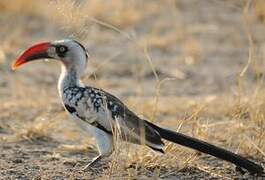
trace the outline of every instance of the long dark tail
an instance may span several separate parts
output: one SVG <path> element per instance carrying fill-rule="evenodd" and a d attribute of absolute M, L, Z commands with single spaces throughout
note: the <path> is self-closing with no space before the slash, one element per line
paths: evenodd
<path fill-rule="evenodd" d="M 175 143 L 194 149 L 199 151 L 216 157 L 225 160 L 245 169 L 254 174 L 260 174 L 264 173 L 263 171 L 263 167 L 245 158 L 234 153 L 219 147 L 213 145 L 195 138 L 190 137 L 183 134 L 166 129 L 157 126 L 147 121 L 146 121 L 148 125 L 152 127 L 157 131 L 158 131 L 162 138 Z"/>

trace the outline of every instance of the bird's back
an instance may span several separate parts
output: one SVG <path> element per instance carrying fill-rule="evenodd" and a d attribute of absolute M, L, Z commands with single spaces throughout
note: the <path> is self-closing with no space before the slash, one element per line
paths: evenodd
<path fill-rule="evenodd" d="M 109 134 L 113 134 L 115 128 L 123 140 L 129 141 L 138 144 L 145 144 L 152 148 L 156 150 L 161 150 L 164 145 L 158 132 L 141 119 L 135 114 L 126 107 L 119 99 L 107 92 L 97 88 L 86 86 L 87 87 L 72 86 L 64 89 L 62 98 L 65 107 L 70 114 L 76 118 L 96 127 Z"/>

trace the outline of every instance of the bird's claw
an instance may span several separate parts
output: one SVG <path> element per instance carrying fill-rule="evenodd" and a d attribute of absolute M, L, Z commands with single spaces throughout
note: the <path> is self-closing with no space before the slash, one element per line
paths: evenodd
<path fill-rule="evenodd" d="M 93 162 L 92 164 L 93 161 L 89 163 L 81 170 L 85 171 L 89 169 L 90 170 L 94 170 L 93 166 L 92 168 Z"/>
<path fill-rule="evenodd" d="M 93 165 L 95 165 L 95 163 L 101 159 L 101 156 L 100 155 L 96 157 L 89 163 L 83 168 L 83 171 L 85 171 L 89 169 L 91 170 L 95 170 L 97 168 L 93 168 Z"/>

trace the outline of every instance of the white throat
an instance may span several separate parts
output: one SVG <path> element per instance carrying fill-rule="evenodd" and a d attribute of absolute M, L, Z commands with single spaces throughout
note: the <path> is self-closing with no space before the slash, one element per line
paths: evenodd
<path fill-rule="evenodd" d="M 74 66 L 68 67 L 66 67 L 63 63 L 61 66 L 61 72 L 58 83 L 58 89 L 60 97 L 62 97 L 63 92 L 65 88 L 69 87 L 78 86 L 82 86 L 82 83 L 80 81 L 80 76 L 77 71 L 75 67 Z"/>

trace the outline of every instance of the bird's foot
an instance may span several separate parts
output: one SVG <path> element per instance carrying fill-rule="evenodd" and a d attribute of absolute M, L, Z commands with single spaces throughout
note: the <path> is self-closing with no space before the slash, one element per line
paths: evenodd
<path fill-rule="evenodd" d="M 95 170 L 93 167 L 94 164 L 95 166 L 95 163 L 99 161 L 102 157 L 100 154 L 99 156 L 97 156 L 94 158 L 93 159 L 91 162 L 86 165 L 83 169 L 83 171 L 85 171 L 89 169 L 91 170 Z"/>

